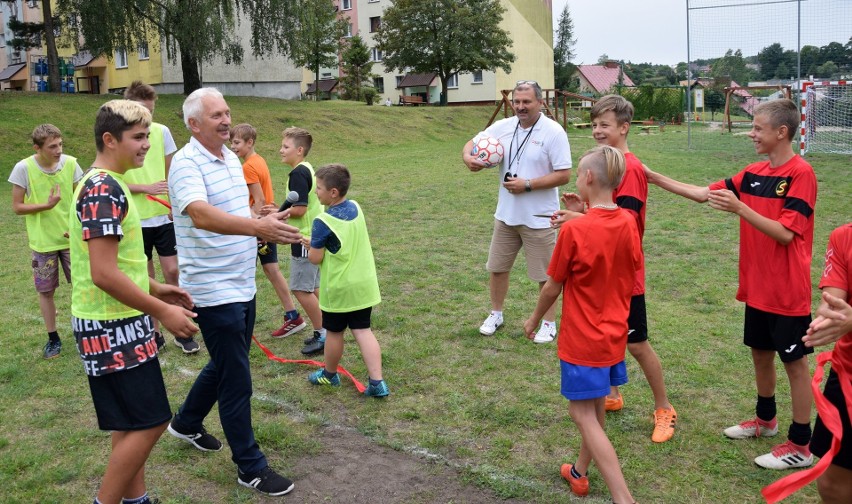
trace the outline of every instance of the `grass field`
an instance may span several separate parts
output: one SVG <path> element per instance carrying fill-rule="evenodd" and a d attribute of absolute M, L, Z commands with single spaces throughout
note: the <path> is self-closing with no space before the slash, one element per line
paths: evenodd
<path fill-rule="evenodd" d="M 546 503 L 578 502 L 560 480 L 558 466 L 575 458 L 580 438 L 567 413 L 567 403 L 560 395 L 555 345 L 533 345 L 521 336 L 523 321 L 535 305 L 537 290 L 517 263 L 505 309 L 506 325 L 492 338 L 481 337 L 477 330 L 489 307 L 485 262 L 498 190 L 495 170 L 472 174 L 460 162 L 460 147 L 484 126 L 493 108 L 371 107 L 349 102 L 306 103 L 230 97 L 234 122 L 250 122 L 259 129 L 258 151 L 269 161 L 277 194 L 282 196 L 285 171 L 277 156 L 281 129 L 291 125 L 306 127 L 314 133 L 315 145 L 309 159 L 314 166 L 343 161 L 354 173 L 350 196 L 363 206 L 368 219 L 384 302 L 374 311 L 374 328 L 383 348 L 385 376 L 393 393 L 387 401 L 363 400 L 349 384 L 336 391 L 312 389 L 305 379 L 309 368 L 270 362 L 258 349 L 252 350 L 255 432 L 272 465 L 286 474 L 298 473 L 298 458 L 320 450 L 313 434 L 323 424 L 350 426 L 376 442 L 402 451 L 427 454 L 461 469 L 467 482 L 493 490 L 498 496 Z M 735 218 L 652 188 L 647 213 L 646 248 L 650 337 L 663 363 L 670 398 L 681 418 L 673 441 L 658 445 L 650 442 L 652 395 L 634 360 L 627 358 L 631 383 L 624 387 L 626 409 L 607 417 L 607 431 L 620 457 L 629 486 L 639 503 L 761 502 L 759 490 L 782 474 L 757 468 L 750 459 L 769 450 L 773 440 L 733 441 L 723 439 L 722 428 L 753 415 L 755 393 L 750 355 L 741 342 L 742 305 L 735 301 L 738 225 Z M 8 234 L 0 246 L 0 278 L 4 300 L 0 313 L 0 502 L 91 502 L 106 463 L 108 435 L 97 430 L 86 379 L 75 351 L 69 323 L 61 327 L 64 345 L 62 357 L 46 362 L 39 357 L 45 337 L 31 278 L 24 220 L 11 212 L 10 183 L 1 186 L 0 223 Z M 36 123 L 52 122 L 64 130 L 65 149 L 85 167 L 95 158 L 92 125 L 95 110 L 107 97 L 0 93 L 0 165 L 5 180 L 15 162 L 31 153 L 29 134 Z M 166 435 L 155 449 L 148 464 L 149 489 L 165 503 L 267 502 L 235 484 L 229 453 L 207 458 Z M 631 148 L 649 167 L 682 180 L 703 185 L 732 174 L 756 157 L 747 137 L 706 132 L 720 147 L 714 152 L 686 150 L 685 128 L 667 127 L 664 133 L 631 135 Z M 817 155 L 809 158 L 820 180 L 812 275 L 816 284 L 829 231 L 852 217 L 850 157 Z M 267 334 L 281 324 L 281 309 L 271 288 L 259 271 L 257 336 L 279 356 L 296 358 L 302 337 L 273 341 Z M 182 356 L 171 343 L 161 358 L 173 409 L 182 401 L 207 355 Z M 180 147 L 189 137 L 178 115 L 182 96 L 160 98 L 155 118 L 171 128 Z M 778 414 L 785 431 L 790 418 L 788 386 L 779 365 Z M 351 339 L 341 363 L 363 380 L 367 372 Z M 588 130 L 570 130 L 574 159 L 594 143 Z M 70 288 L 64 284 L 56 294 L 60 320 L 70 319 Z M 609 502 L 603 481 L 593 469 L 590 503 Z M 813 486 L 792 497 L 788 502 L 818 502 Z M 208 431 L 222 434 L 215 414 L 207 422 Z"/>

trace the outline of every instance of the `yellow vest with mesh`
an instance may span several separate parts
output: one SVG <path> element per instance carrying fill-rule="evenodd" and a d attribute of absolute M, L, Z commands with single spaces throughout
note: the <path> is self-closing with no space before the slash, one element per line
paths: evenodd
<path fill-rule="evenodd" d="M 26 159 L 29 194 L 25 195 L 24 202 L 30 204 L 47 204 L 52 188 L 59 185 L 61 199 L 52 209 L 26 215 L 25 219 L 30 249 L 37 252 L 44 253 L 67 249 L 69 245 L 68 239 L 64 235 L 68 230 L 68 215 L 72 207 L 71 199 L 76 162 L 76 158 L 67 156 L 64 164 L 58 171 L 51 173 L 46 173 L 41 170 L 35 160 L 35 155 Z"/>
<path fill-rule="evenodd" d="M 310 171 L 312 179 L 312 185 L 308 197 L 308 203 L 306 213 L 300 217 L 290 217 L 288 223 L 298 228 L 303 235 L 308 236 L 311 232 L 311 227 L 314 219 L 324 211 L 324 206 L 320 203 L 316 194 L 316 179 L 314 169 L 310 163 L 303 161 L 300 165 L 305 167 Z M 287 189 L 287 195 L 291 191 L 288 178 Z"/>
<path fill-rule="evenodd" d="M 142 167 L 130 170 L 124 175 L 124 181 L 128 184 L 152 184 L 166 179 L 165 160 L 165 152 L 163 126 L 158 123 L 151 123 L 149 141 L 151 146 L 146 154 L 144 163 Z M 133 193 L 132 197 L 142 220 L 169 213 L 169 209 L 160 203 L 149 200 L 145 193 Z M 156 195 L 160 199 L 168 201 L 168 194 Z"/>

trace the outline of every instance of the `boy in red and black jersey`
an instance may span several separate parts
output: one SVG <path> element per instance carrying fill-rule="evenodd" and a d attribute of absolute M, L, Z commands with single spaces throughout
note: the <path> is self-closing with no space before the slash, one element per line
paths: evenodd
<path fill-rule="evenodd" d="M 800 117 L 795 104 L 789 100 L 773 100 L 756 107 L 752 130 L 748 133 L 757 153 L 768 155 L 767 160 L 751 164 L 733 177 L 702 187 L 682 183 L 646 169 L 648 181 L 670 191 L 698 202 L 708 202 L 712 208 L 733 213 L 740 217 L 740 247 L 738 300 L 745 303 L 744 343 L 751 348 L 758 393 L 755 418 L 725 429 L 725 435 L 734 439 L 776 435 L 778 431 L 775 398 L 775 353 L 779 355 L 789 379 L 792 399 L 792 423 L 788 431 L 788 441 L 775 447 L 770 453 L 757 457 L 754 462 L 765 468 L 780 469 L 810 466 L 814 460 L 808 448 L 811 435 L 810 416 L 813 399 L 809 385 L 810 377 L 807 355 L 813 352 L 802 340 L 810 322 L 811 287 L 810 272 L 817 184 L 812 167 L 792 150 L 792 142 Z"/>

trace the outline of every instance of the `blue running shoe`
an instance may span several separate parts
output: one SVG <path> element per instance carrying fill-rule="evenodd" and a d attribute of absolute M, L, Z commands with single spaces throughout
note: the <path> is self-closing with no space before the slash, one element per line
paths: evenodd
<path fill-rule="evenodd" d="M 324 374 L 324 369 L 320 369 L 308 375 L 308 381 L 314 385 L 324 385 L 336 387 L 340 387 L 340 380 L 339 373 L 335 373 L 333 377 L 329 379 Z"/>
<path fill-rule="evenodd" d="M 381 398 L 385 397 L 389 395 L 389 390 L 386 382 L 383 380 L 376 384 L 377 385 L 369 384 L 364 393 L 365 396 L 370 397 Z"/>

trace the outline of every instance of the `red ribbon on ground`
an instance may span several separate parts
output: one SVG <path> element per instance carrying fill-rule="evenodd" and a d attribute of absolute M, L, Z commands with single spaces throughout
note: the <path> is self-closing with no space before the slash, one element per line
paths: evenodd
<path fill-rule="evenodd" d="M 832 361 L 832 351 L 824 351 L 817 356 L 817 365 L 811 385 L 818 413 L 822 421 L 833 436 L 830 449 L 819 461 L 815 466 L 792 474 L 778 480 L 762 489 L 761 493 L 769 504 L 774 504 L 786 498 L 822 475 L 831 463 L 835 454 L 839 452 L 843 431 L 838 409 L 824 397 L 820 387 L 824 374 L 824 365 L 831 362 L 832 368 L 838 376 L 844 394 L 847 399 L 847 407 L 852 415 L 852 404 L 849 400 L 852 396 L 852 382 L 848 373 L 841 362 Z"/>
<path fill-rule="evenodd" d="M 148 194 L 147 193 L 146 198 L 150 200 L 161 204 L 171 210 L 172 208 L 171 204 L 167 201 L 152 195 Z"/>
<path fill-rule="evenodd" d="M 324 363 L 315 360 L 297 359 L 284 359 L 277 356 L 265 346 L 259 342 L 253 334 L 252 338 L 257 346 L 265 353 L 270 360 L 287 364 L 303 364 L 324 367 Z M 366 389 L 366 387 L 354 377 L 351 373 L 341 366 L 338 366 L 338 372 L 351 380 L 358 392 L 363 394 Z"/>

